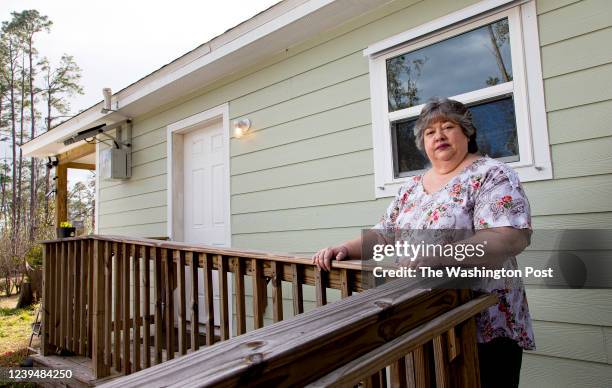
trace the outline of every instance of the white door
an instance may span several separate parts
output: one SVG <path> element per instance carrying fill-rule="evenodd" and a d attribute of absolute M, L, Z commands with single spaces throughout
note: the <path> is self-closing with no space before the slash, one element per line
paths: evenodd
<path fill-rule="evenodd" d="M 225 146 L 224 132 L 221 122 L 188 132 L 184 136 L 183 162 L 184 224 L 184 241 L 222 247 L 229 247 L 228 202 L 228 164 L 229 156 Z M 200 268 L 198 285 L 199 299 L 199 322 L 205 322 L 206 317 L 203 278 L 203 272 Z M 213 271 L 213 283 L 214 319 L 215 325 L 219 325 L 219 292 L 217 271 Z M 187 301 L 191 299 L 191 278 L 186 275 Z M 191 313 L 188 307 L 187 319 L 191 319 Z M 233 295 L 231 289 L 227 293 Z M 231 318 L 231 302 L 229 305 Z M 233 284 L 228 279 L 228 285 Z"/>

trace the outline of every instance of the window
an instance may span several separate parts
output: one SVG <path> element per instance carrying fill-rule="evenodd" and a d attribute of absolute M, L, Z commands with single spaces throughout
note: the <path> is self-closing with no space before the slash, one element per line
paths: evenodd
<path fill-rule="evenodd" d="M 486 14 L 486 7 L 493 1 L 484 1 L 473 6 L 371 46 L 365 52 L 370 60 L 376 191 L 378 197 L 394 195 L 405 177 L 420 173 L 428 167 L 427 157 L 416 148 L 412 128 L 423 106 L 431 97 L 447 97 L 461 101 L 470 107 L 478 134 L 477 138 L 480 151 L 507 163 L 517 171 L 523 181 L 552 178 L 543 96 L 534 1 Z"/>

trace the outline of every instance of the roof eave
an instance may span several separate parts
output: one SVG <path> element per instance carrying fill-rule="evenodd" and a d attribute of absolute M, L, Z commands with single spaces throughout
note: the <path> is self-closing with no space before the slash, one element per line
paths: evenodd
<path fill-rule="evenodd" d="M 268 15 L 269 20 L 241 34 L 234 33 L 235 37 L 216 48 L 212 43 L 217 39 L 221 39 L 234 30 L 228 31 L 207 44 L 201 46 L 113 95 L 113 101 L 117 101 L 119 113 L 104 114 L 100 112 L 102 108 L 102 101 L 49 131 L 24 144 L 21 148 L 25 156 L 43 157 L 57 155 L 75 146 L 64 146 L 63 141 L 78 132 L 103 122 L 110 124 L 128 117 L 135 117 L 179 98 L 205 86 L 226 75 L 243 69 L 250 64 L 298 43 L 323 30 L 332 28 L 349 19 L 386 3 L 389 0 L 372 0 L 357 2 L 350 0 L 311 0 L 300 3 L 300 0 L 295 0 L 296 6 L 272 18 Z M 259 15 L 274 11 L 274 6 Z"/>

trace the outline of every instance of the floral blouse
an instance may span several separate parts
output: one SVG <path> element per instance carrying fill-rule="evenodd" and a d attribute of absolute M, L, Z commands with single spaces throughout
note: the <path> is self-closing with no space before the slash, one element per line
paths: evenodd
<path fill-rule="evenodd" d="M 402 186 L 380 221 L 374 228 L 399 233 L 408 233 L 412 230 L 437 229 L 467 229 L 476 230 L 497 227 L 509 226 L 520 229 L 531 228 L 529 204 L 516 173 L 503 163 L 485 156 L 478 159 L 453 178 L 439 191 L 429 194 L 423 188 L 422 175 L 412 177 Z M 525 350 L 535 350 L 535 343 L 525 290 L 521 278 L 503 278 L 498 280 L 487 279 L 480 289 L 498 294 L 499 302 L 476 316 L 478 342 L 485 343 L 497 337 L 505 337 L 513 339 Z M 516 257 L 509 257 L 503 267 L 507 269 L 517 269 Z"/>

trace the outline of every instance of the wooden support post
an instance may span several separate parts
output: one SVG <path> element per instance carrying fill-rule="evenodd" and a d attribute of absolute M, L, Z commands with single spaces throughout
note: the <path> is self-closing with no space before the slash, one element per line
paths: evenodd
<path fill-rule="evenodd" d="M 66 337 L 67 339 L 67 313 L 68 309 L 67 305 L 68 301 L 68 282 L 67 277 L 68 273 L 67 246 L 66 242 L 61 242 L 61 264 L 60 268 L 61 274 L 61 282 L 60 280 L 61 288 L 61 310 L 59 322 L 60 324 L 60 341 L 58 345 L 63 348 L 67 348 Z"/>
<path fill-rule="evenodd" d="M 184 355 L 187 353 L 186 324 L 186 298 L 185 291 L 186 293 L 185 274 L 185 252 L 182 250 L 176 250 L 174 253 L 174 260 L 176 261 L 176 265 L 178 281 L 178 322 L 178 349 L 180 355 Z"/>
<path fill-rule="evenodd" d="M 55 292 L 54 298 L 55 300 L 53 314 L 54 340 L 55 347 L 60 347 L 61 333 L 61 317 L 62 309 L 61 311 L 63 287 L 61 287 L 62 275 L 62 267 L 61 248 L 62 242 L 55 244 L 54 250 L 55 252 L 53 268 L 54 267 Z"/>
<path fill-rule="evenodd" d="M 215 343 L 214 330 L 214 314 L 213 295 L 212 272 L 213 263 L 212 262 L 212 256 L 208 254 L 204 253 L 203 255 L 204 261 L 204 281 L 205 303 L 207 315 L 206 320 L 206 341 L 207 345 L 211 345 Z"/>
<path fill-rule="evenodd" d="M 84 357 L 86 354 L 86 350 L 87 328 L 86 315 L 87 293 L 88 289 L 87 276 L 89 261 L 87 255 L 86 247 L 89 240 L 82 240 L 77 242 L 77 264 L 79 268 L 79 285 L 77 289 L 79 293 L 79 310 L 77 318 L 77 326 L 79 333 L 79 344 L 78 353 Z"/>
<path fill-rule="evenodd" d="M 94 297 L 93 316 L 93 348 L 92 350 L 94 374 L 97 378 L 108 376 L 111 372 L 108 366 L 104 361 L 104 321 L 105 309 L 104 297 L 105 293 L 104 270 L 104 265 L 103 258 L 105 254 L 104 251 L 105 244 L 98 240 L 94 240 L 94 255 L 93 259 L 94 263 L 93 284 Z"/>
<path fill-rule="evenodd" d="M 67 331 L 66 348 L 74 353 L 74 303 L 75 285 L 76 287 L 74 276 L 74 241 L 67 241 L 66 245 L 68 248 L 68 283 L 65 284 L 68 288 L 68 299 L 67 303 L 68 309 L 66 319 L 66 323 L 68 326 Z"/>
<path fill-rule="evenodd" d="M 451 328 L 447 333 L 448 360 L 450 362 L 454 361 L 460 353 L 460 348 L 459 341 L 456 335 L 455 328 Z"/>
<path fill-rule="evenodd" d="M 150 270 L 150 248 L 145 246 L 140 247 L 144 265 L 143 275 L 144 273 L 144 297 L 143 326 L 144 368 L 148 368 L 151 366 L 150 337 L 150 279 L 151 275 Z"/>
<path fill-rule="evenodd" d="M 406 357 L 401 357 L 390 365 L 390 386 L 396 388 L 408 388 L 407 376 L 406 369 Z"/>
<path fill-rule="evenodd" d="M 110 244 L 104 241 L 100 242 L 104 247 L 104 267 L 105 285 L 106 289 L 105 294 L 105 311 L 106 311 L 104 323 L 105 339 L 105 358 L 106 364 L 110 366 L 112 362 L 111 335 L 112 335 L 111 325 L 112 319 L 112 264 L 110 248 Z"/>
<path fill-rule="evenodd" d="M 133 371 L 137 371 L 141 370 L 141 352 L 140 323 L 142 319 L 140 313 L 140 307 L 141 303 L 140 296 L 141 279 L 140 270 L 140 262 L 139 249 L 136 248 L 135 244 L 130 244 L 130 254 L 133 259 L 133 306 L 132 310 L 133 326 Z"/>
<path fill-rule="evenodd" d="M 252 275 L 253 279 L 252 283 L 253 287 L 253 304 L 254 326 L 255 329 L 258 329 L 264 326 L 263 295 L 263 289 L 264 285 L 263 272 L 261 260 L 253 258 L 251 262 L 252 266 Z"/>
<path fill-rule="evenodd" d="M 327 304 L 326 293 L 326 287 L 325 280 L 327 272 L 323 272 L 318 267 L 314 269 L 315 279 L 315 290 L 317 307 L 323 306 L 323 305 Z"/>
<path fill-rule="evenodd" d="M 227 279 L 228 269 L 227 257 L 220 255 L 217 256 L 218 264 L 218 273 L 220 302 L 220 334 L 221 340 L 225 340 L 229 339 L 229 316 L 228 283 Z"/>
<path fill-rule="evenodd" d="M 49 268 L 48 279 L 48 294 L 46 295 L 47 305 L 48 306 L 46 311 L 47 315 L 47 320 L 46 325 L 48 328 L 48 337 L 47 341 L 49 345 L 48 350 L 50 352 L 57 346 L 56 337 L 56 316 L 58 307 L 56 304 L 59 280 L 56 276 L 56 267 L 58 258 L 56 254 L 56 243 L 52 244 L 47 244 L 48 250 L 48 259 L 46 263 Z"/>
<path fill-rule="evenodd" d="M 383 370 L 375 373 L 364 380 L 364 387 L 367 388 L 386 388 L 386 377 L 385 370 Z"/>
<path fill-rule="evenodd" d="M 304 312 L 303 301 L 303 293 L 301 273 L 301 267 L 294 263 L 291 265 L 293 274 L 292 283 L 293 301 L 293 305 L 294 315 L 300 314 Z"/>
<path fill-rule="evenodd" d="M 405 356 L 406 373 L 407 381 L 407 388 L 416 388 L 415 373 L 414 364 L 415 366 L 414 359 L 414 353 L 412 352 Z"/>
<path fill-rule="evenodd" d="M 199 263 L 197 253 L 191 252 L 186 253 L 186 259 L 189 265 L 192 286 L 190 298 L 191 308 L 191 350 L 194 351 L 199 350 L 199 283 L 198 271 Z"/>
<path fill-rule="evenodd" d="M 413 363 L 415 386 L 418 388 L 427 388 L 432 385 L 429 362 L 429 344 L 425 344 L 416 349 L 413 353 Z"/>
<path fill-rule="evenodd" d="M 459 325 L 460 348 L 459 352 L 464 356 L 458 359 L 459 365 L 457 365 L 458 372 L 456 377 L 458 387 L 471 387 L 480 388 L 480 376 L 478 354 L 476 334 L 476 327 L 475 318 L 473 317 Z M 462 303 L 469 301 L 472 297 L 470 290 L 461 290 L 460 298 Z"/>
<path fill-rule="evenodd" d="M 162 260 L 164 264 L 165 282 L 165 300 L 166 338 L 166 348 L 167 360 L 174 359 L 174 297 L 173 293 L 174 285 L 174 276 L 173 253 L 165 249 L 162 249 Z"/>
<path fill-rule="evenodd" d="M 67 176 L 67 166 L 59 164 L 61 165 L 56 166 L 56 176 L 57 178 L 55 183 L 56 185 L 56 227 L 60 226 L 61 222 L 68 221 L 67 216 L 67 196 L 68 185 Z"/>
<path fill-rule="evenodd" d="M 155 248 L 154 258 L 154 276 L 155 298 L 155 315 L 154 319 L 155 323 L 155 336 L 154 340 L 155 346 L 155 364 L 160 364 L 162 361 L 162 350 L 163 346 L 162 339 L 163 319 L 162 310 L 162 273 L 161 248 Z"/>
<path fill-rule="evenodd" d="M 446 349 L 446 344 L 444 340 L 444 336 L 440 335 L 433 338 L 433 350 L 435 366 L 436 388 L 449 388 L 450 386 L 449 365 L 448 365 Z"/>
<path fill-rule="evenodd" d="M 278 322 L 283 320 L 283 311 L 282 282 L 282 264 L 277 261 L 272 261 L 272 278 L 273 300 L 273 318 L 274 322 Z"/>
<path fill-rule="evenodd" d="M 244 272 L 245 272 L 244 265 L 242 258 L 236 257 L 236 268 L 234 276 L 235 289 L 236 297 L 236 309 L 237 335 L 245 334 L 246 330 L 246 309 L 245 304 L 246 300 L 245 295 Z"/>
<path fill-rule="evenodd" d="M 45 322 L 42 327 L 46 327 L 47 335 L 47 352 L 51 352 L 55 344 L 55 311 L 57 310 L 55 306 L 55 295 L 57 292 L 57 280 L 55 280 L 55 261 L 57 260 L 57 256 L 55 256 L 55 244 L 44 244 L 46 251 L 46 260 L 45 264 L 48 268 L 47 281 L 47 292 L 43 298 L 43 303 L 45 315 Z"/>
<path fill-rule="evenodd" d="M 350 284 L 349 277 L 349 273 L 347 269 L 343 268 L 341 270 L 340 268 L 341 288 L 341 298 L 345 298 L 351 295 L 352 294 Z"/>
<path fill-rule="evenodd" d="M 49 312 L 51 307 L 49 302 L 50 292 L 50 258 L 50 244 L 43 244 L 43 256 L 42 297 L 42 316 L 41 325 L 42 329 L 41 348 L 42 355 L 45 356 L 49 355 L 49 321 Z"/>
<path fill-rule="evenodd" d="M 121 285 L 122 261 L 120 246 L 116 242 L 112 244 L 114 255 L 114 287 L 113 285 L 114 299 L 113 335 L 114 341 L 113 352 L 114 358 L 113 367 L 119 372 L 121 369 L 121 356 L 120 345 L 121 341 L 120 334 L 120 324 L 122 311 L 121 306 L 121 297 L 122 289 Z"/>
<path fill-rule="evenodd" d="M 123 325 L 122 352 L 123 352 L 122 357 L 123 361 L 122 368 L 122 372 L 126 375 L 131 373 L 130 356 L 130 257 L 127 248 L 127 244 L 121 242 L 120 247 L 122 255 L 122 290 L 123 294 L 122 305 L 122 321 Z"/>
<path fill-rule="evenodd" d="M 73 352 L 79 354 L 79 340 L 81 323 L 79 319 L 80 311 L 80 306 L 81 300 L 80 300 L 82 289 L 80 279 L 80 249 L 79 245 L 80 241 L 72 241 L 71 243 L 73 251 L 72 250 L 73 269 L 73 276 L 72 280 L 73 284 L 73 313 L 72 318 L 73 328 L 72 332 L 73 336 L 72 344 L 73 348 Z"/>
<path fill-rule="evenodd" d="M 87 285 L 88 291 L 87 293 L 88 307 L 87 346 L 86 354 L 90 357 L 92 353 L 93 323 L 92 325 L 93 315 L 92 311 L 93 307 L 93 299 L 94 293 L 93 289 L 94 255 L 94 245 L 93 240 L 88 240 L 86 245 L 87 255 L 89 259 L 88 264 L 88 276 Z M 110 321 L 112 312 L 111 305 L 107 301 L 106 320 Z M 107 279 L 106 298 L 110 298 L 110 294 L 112 291 L 111 285 Z M 110 255 L 110 251 L 108 243 L 105 243 L 104 252 L 105 259 Z M 104 333 L 106 333 L 106 340 L 109 345 L 110 343 L 110 329 Z M 111 365 L 110 361 L 106 364 L 109 366 Z M 110 353 L 110 350 L 106 351 Z"/>

